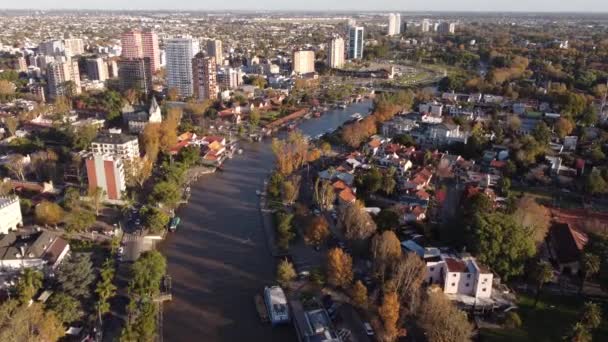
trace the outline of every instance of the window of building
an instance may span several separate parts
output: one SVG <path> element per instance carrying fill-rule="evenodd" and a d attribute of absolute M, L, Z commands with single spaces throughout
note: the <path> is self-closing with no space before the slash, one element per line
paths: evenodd
<path fill-rule="evenodd" d="M 453 276 L 454 277 L 456 277 L 458 275 L 454 273 Z"/>
<path fill-rule="evenodd" d="M 484 288 L 483 287 L 482 292 L 486 292 L 486 288 Z"/>
<path fill-rule="evenodd" d="M 467 278 L 471 279 L 469 278 L 471 278 L 471 274 L 467 274 Z"/>
<path fill-rule="evenodd" d="M 434 271 L 434 267 L 430 267 L 430 270 L 431 272 Z"/>
<path fill-rule="evenodd" d="M 469 287 L 470 286 L 469 283 L 466 283 L 466 287 Z"/>
<path fill-rule="evenodd" d="M 452 283 L 451 286 L 455 286 L 455 283 Z"/>

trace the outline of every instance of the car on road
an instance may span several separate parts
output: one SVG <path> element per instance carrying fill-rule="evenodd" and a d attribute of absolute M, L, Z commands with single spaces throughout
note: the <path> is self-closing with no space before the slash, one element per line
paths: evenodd
<path fill-rule="evenodd" d="M 375 334 L 370 323 L 368 322 L 364 322 L 363 325 L 365 331 L 368 336 L 374 336 Z"/>

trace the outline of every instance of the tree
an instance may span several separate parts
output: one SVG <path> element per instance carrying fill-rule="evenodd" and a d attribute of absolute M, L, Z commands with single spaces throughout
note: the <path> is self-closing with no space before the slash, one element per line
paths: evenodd
<path fill-rule="evenodd" d="M 600 257 L 596 255 L 589 252 L 584 252 L 581 257 L 581 263 L 580 261 L 581 267 L 582 279 L 580 288 L 578 293 L 582 293 L 585 284 L 589 277 L 591 277 L 598 273 L 600 270 L 601 261 Z"/>
<path fill-rule="evenodd" d="M 395 188 L 397 184 L 395 177 L 396 170 L 394 167 L 390 167 L 383 175 L 381 188 L 383 192 L 387 195 L 391 195 L 394 191 Z"/>
<path fill-rule="evenodd" d="M 506 328 L 515 329 L 520 328 L 522 324 L 522 321 L 520 317 L 517 313 L 513 311 L 509 311 L 506 315 L 504 324 Z"/>
<path fill-rule="evenodd" d="M 166 117 L 160 125 L 159 130 L 160 137 L 159 138 L 159 142 L 160 150 L 166 153 L 177 144 L 177 133 L 182 114 L 182 110 L 180 108 L 172 107 L 167 112 Z"/>
<path fill-rule="evenodd" d="M 97 307 L 100 318 L 104 314 L 110 311 L 110 305 L 108 301 L 111 297 L 112 298 L 116 293 L 117 288 L 113 283 L 115 272 L 113 261 L 108 258 L 104 264 L 100 274 L 100 279 L 97 284 L 95 291 L 98 297 L 98 302 Z"/>
<path fill-rule="evenodd" d="M 277 281 L 281 286 L 286 287 L 288 286 L 290 282 L 294 280 L 296 276 L 296 272 L 294 266 L 291 262 L 286 259 L 282 259 L 284 260 L 280 261 L 277 267 Z"/>
<path fill-rule="evenodd" d="M 561 117 L 555 124 L 555 130 L 559 137 L 563 139 L 564 137 L 568 135 L 573 131 L 575 126 L 573 122 L 570 119 L 566 117 Z"/>
<path fill-rule="evenodd" d="M 587 329 L 582 323 L 578 322 L 574 324 L 569 333 L 564 339 L 573 342 L 591 342 L 592 340 L 592 336 L 588 329 Z"/>
<path fill-rule="evenodd" d="M 601 325 L 602 319 L 602 310 L 600 306 L 596 303 L 590 302 L 586 302 L 584 305 L 583 310 L 581 314 L 580 320 L 579 320 L 582 325 L 590 331 L 597 329 Z"/>
<path fill-rule="evenodd" d="M 394 210 L 390 209 L 385 209 L 381 210 L 378 214 L 373 217 L 379 231 L 394 230 L 398 228 L 399 224 L 399 216 Z"/>
<path fill-rule="evenodd" d="M 394 268 L 389 284 L 404 302 L 408 304 L 408 308 L 412 311 L 415 310 L 420 289 L 425 280 L 426 274 L 426 265 L 417 254 L 410 252 L 401 257 Z"/>
<path fill-rule="evenodd" d="M 95 187 L 93 188 L 89 188 L 89 192 L 88 194 L 91 199 L 93 206 L 95 210 L 95 215 L 99 217 L 99 212 L 102 208 L 103 206 L 103 202 L 105 195 L 106 195 L 104 190 L 100 187 Z"/>
<path fill-rule="evenodd" d="M 396 234 L 392 231 L 386 231 L 380 234 L 376 234 L 372 239 L 371 246 L 371 255 L 374 262 L 374 270 L 383 284 L 384 282 L 386 272 L 390 274 L 395 264 L 402 254 L 401 244 Z"/>
<path fill-rule="evenodd" d="M 145 155 L 153 164 L 156 162 L 160 148 L 160 139 L 161 133 L 160 128 L 160 124 L 156 123 L 151 123 L 146 125 L 142 133 L 141 138 L 144 147 Z"/>
<path fill-rule="evenodd" d="M 5 119 L 5 123 L 8 133 L 11 135 L 9 136 L 14 136 L 17 129 L 18 124 L 18 120 L 14 117 L 10 116 L 12 117 L 8 117 Z"/>
<path fill-rule="evenodd" d="M 54 311 L 56 314 L 58 319 L 65 324 L 68 324 L 75 321 L 79 320 L 83 315 L 82 308 L 80 302 L 73 297 L 61 292 L 53 295 L 51 297 L 46 304 L 47 308 Z"/>
<path fill-rule="evenodd" d="M 527 195 L 525 195 L 517 201 L 515 213 L 512 216 L 515 222 L 532 232 L 534 240 L 537 244 L 541 244 L 544 241 L 549 229 L 551 218 L 550 211 L 544 206 L 538 203 L 534 197 Z"/>
<path fill-rule="evenodd" d="M 174 87 L 170 87 L 167 92 L 167 97 L 169 101 L 176 101 L 178 100 L 180 96 L 180 92 L 178 88 Z"/>
<path fill-rule="evenodd" d="M 348 239 L 353 240 L 364 240 L 372 236 L 377 229 L 376 225 L 369 214 L 364 210 L 362 205 L 359 201 L 355 203 L 351 204 L 344 207 L 342 216 L 345 229 L 345 234 Z"/>
<path fill-rule="evenodd" d="M 25 157 L 19 154 L 13 154 L 9 159 L 5 166 L 8 170 L 10 172 L 21 181 L 25 181 L 25 170 L 26 166 Z"/>
<path fill-rule="evenodd" d="M 199 162 L 201 157 L 200 156 L 201 151 L 200 148 L 194 145 L 190 145 L 192 146 L 187 146 L 181 149 L 178 154 L 178 159 L 188 167 L 194 166 L 195 165 Z"/>
<path fill-rule="evenodd" d="M 350 295 L 355 304 L 359 307 L 363 309 L 367 308 L 368 302 L 368 291 L 366 287 L 361 280 L 357 280 L 353 285 L 350 290 Z"/>
<path fill-rule="evenodd" d="M 1 81 L 0 79 L 0 99 L 8 99 L 10 98 L 14 95 L 15 91 L 15 85 L 11 82 L 7 80 L 2 79 Z"/>
<path fill-rule="evenodd" d="M 596 194 L 600 194 L 608 192 L 608 183 L 603 177 L 599 170 L 595 169 L 588 175 L 585 186 L 588 193 L 595 195 Z"/>
<path fill-rule="evenodd" d="M 167 226 L 170 220 L 170 218 L 166 213 L 159 209 L 155 207 L 151 206 L 144 206 L 140 211 L 141 217 L 142 215 L 144 225 L 149 228 L 152 233 L 156 234 L 160 234 Z"/>
<path fill-rule="evenodd" d="M 62 221 L 64 217 L 64 212 L 62 208 L 58 204 L 47 201 L 43 201 L 35 207 L 35 217 L 37 222 L 41 224 L 48 225 L 56 225 Z"/>
<path fill-rule="evenodd" d="M 315 185 L 313 197 L 314 201 L 321 210 L 326 211 L 330 210 L 332 208 L 336 198 L 336 194 L 334 189 L 329 181 L 323 181 L 319 178 L 315 181 Z"/>
<path fill-rule="evenodd" d="M 19 278 L 17 284 L 17 291 L 19 299 L 22 304 L 28 303 L 36 293 L 42 286 L 43 277 L 42 273 L 34 269 L 30 268 L 25 268 Z"/>
<path fill-rule="evenodd" d="M 92 142 L 96 137 L 98 132 L 98 128 L 94 125 L 88 125 L 75 129 L 72 138 L 72 146 L 79 150 L 88 149 Z"/>
<path fill-rule="evenodd" d="M 292 214 L 281 211 L 276 213 L 276 220 L 277 224 L 276 227 L 278 235 L 277 238 L 277 244 L 281 249 L 285 251 L 289 249 L 289 244 L 295 237 L 295 233 L 293 232 L 293 228 L 292 223 L 294 215 Z"/>
<path fill-rule="evenodd" d="M 68 295 L 78 299 L 84 299 L 89 297 L 91 292 L 91 285 L 95 278 L 93 271 L 93 265 L 88 254 L 77 253 L 79 254 L 73 254 L 58 267 L 55 279 L 58 285 L 58 289 Z"/>
<path fill-rule="evenodd" d="M 340 248 L 333 248 L 328 252 L 327 269 L 327 279 L 329 284 L 336 287 L 346 288 L 352 281 L 353 277 L 352 262 L 352 258 Z"/>
<path fill-rule="evenodd" d="M 383 300 L 381 305 L 378 309 L 378 313 L 383 322 L 384 331 L 388 340 L 393 340 L 397 336 L 398 330 L 397 323 L 399 319 L 399 315 L 400 307 L 399 298 L 395 292 L 390 292 L 384 294 Z"/>
<path fill-rule="evenodd" d="M 377 168 L 373 167 L 366 173 L 361 177 L 357 179 L 357 183 L 368 193 L 375 193 L 382 189 L 383 189 L 383 176 L 381 172 Z M 393 186 L 394 189 L 394 183 Z"/>
<path fill-rule="evenodd" d="M 3 303 L 0 307 L 0 341 L 59 341 L 65 334 L 65 330 L 53 311 L 44 311 L 40 303 L 34 303 L 29 306 L 25 305 L 20 305 L 19 301 L 10 300 Z"/>
<path fill-rule="evenodd" d="M 176 207 L 182 196 L 179 187 L 176 183 L 167 181 L 162 181 L 155 184 L 149 197 L 148 201 L 151 203 L 161 203 L 169 207 Z"/>
<path fill-rule="evenodd" d="M 536 141 L 537 141 L 543 145 L 545 145 L 549 143 L 551 136 L 551 132 L 549 128 L 544 121 L 540 121 L 536 126 L 533 131 L 532 134 Z"/>
<path fill-rule="evenodd" d="M 430 342 L 455 342 L 468 341 L 471 339 L 473 328 L 465 313 L 457 308 L 439 291 L 434 293 L 429 293 L 427 298 L 423 302 L 418 317 L 418 324 L 423 328 L 426 333 L 427 340 Z"/>
<path fill-rule="evenodd" d="M 141 297 L 147 297 L 151 298 L 157 295 L 160 291 L 160 287 L 161 281 L 165 275 L 166 271 L 166 259 L 161 253 L 155 250 L 143 252 L 137 261 L 133 265 L 131 270 L 133 275 L 129 284 L 129 290 L 131 294 Z"/>
<path fill-rule="evenodd" d="M 294 175 L 287 180 L 283 182 L 282 191 L 283 202 L 290 205 L 294 203 L 299 195 L 300 181 L 300 176 Z"/>
<path fill-rule="evenodd" d="M 512 276 L 522 274 L 525 262 L 535 254 L 535 247 L 533 237 L 529 230 L 518 224 L 508 215 L 498 212 L 496 213 L 488 213 L 476 214 L 470 227 L 471 237 L 471 241 L 470 245 L 472 249 L 477 255 L 479 261 L 488 265 L 505 280 Z"/>
<path fill-rule="evenodd" d="M 95 214 L 91 211 L 81 207 L 77 207 L 68 213 L 65 218 L 66 228 L 67 232 L 80 232 L 85 230 L 95 224 L 96 220 Z"/>
<path fill-rule="evenodd" d="M 270 195 L 274 198 L 278 198 L 281 194 L 281 192 L 282 186 L 284 182 L 284 178 L 282 174 L 276 171 L 274 172 L 273 172 L 269 180 L 267 190 Z"/>
<path fill-rule="evenodd" d="M 534 308 L 537 305 L 540 295 L 542 288 L 544 284 L 552 280 L 554 276 L 553 269 L 549 263 L 545 261 L 538 261 L 535 266 L 532 275 L 533 280 L 536 285 L 536 292 L 534 304 Z"/>
<path fill-rule="evenodd" d="M 137 186 L 141 189 L 146 181 L 152 174 L 153 169 L 154 165 L 152 160 L 147 155 L 142 158 L 137 157 L 129 160 L 126 160 L 124 164 L 125 166 L 125 174 L 127 182 L 130 186 Z"/>
<path fill-rule="evenodd" d="M 329 225 L 327 221 L 324 216 L 313 217 L 305 232 L 304 239 L 307 244 L 320 245 L 329 237 L 330 233 L 329 229 Z"/>
<path fill-rule="evenodd" d="M 257 127 L 260 121 L 260 115 L 259 111 L 254 109 L 251 112 L 249 115 L 249 122 L 252 127 Z"/>

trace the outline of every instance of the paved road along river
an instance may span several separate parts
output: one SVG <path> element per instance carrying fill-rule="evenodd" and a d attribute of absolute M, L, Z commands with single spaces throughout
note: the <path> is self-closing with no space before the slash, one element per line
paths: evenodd
<path fill-rule="evenodd" d="M 253 302 L 254 294 L 262 291 L 264 286 L 274 283 L 275 260 L 270 255 L 263 230 L 255 191 L 262 188 L 264 178 L 270 173 L 273 167 L 273 157 L 267 141 L 260 143 L 242 143 L 243 153 L 226 162 L 223 172 L 204 176 L 193 186 L 189 203 L 177 211 L 182 220 L 177 232 L 171 235 L 161 244 L 160 249 L 167 257 L 168 271 L 172 278 L 173 301 L 164 305 L 163 337 L 167 341 L 201 341 L 205 342 L 226 341 L 296 341 L 295 331 L 289 326 L 274 328 L 259 322 Z M 372 104 L 368 101 L 351 105 L 345 110 L 330 111 L 321 117 L 304 121 L 298 126 L 302 132 L 312 137 L 339 126 L 354 113 L 366 114 Z"/>

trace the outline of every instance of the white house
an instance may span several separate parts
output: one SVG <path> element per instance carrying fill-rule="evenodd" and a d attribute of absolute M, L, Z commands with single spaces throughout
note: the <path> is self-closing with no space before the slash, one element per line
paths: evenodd
<path fill-rule="evenodd" d="M 8 234 L 12 230 L 16 230 L 18 226 L 22 226 L 23 222 L 19 199 L 16 195 L 11 197 L 0 197 L 0 234 Z"/>
<path fill-rule="evenodd" d="M 12 232 L 3 236 L 0 240 L 0 269 L 5 270 L 16 270 L 33 267 L 40 269 L 46 268 L 51 270 L 56 268 L 63 260 L 68 255 L 70 248 L 67 241 L 47 231 L 30 234 L 22 234 L 18 235 Z"/>

